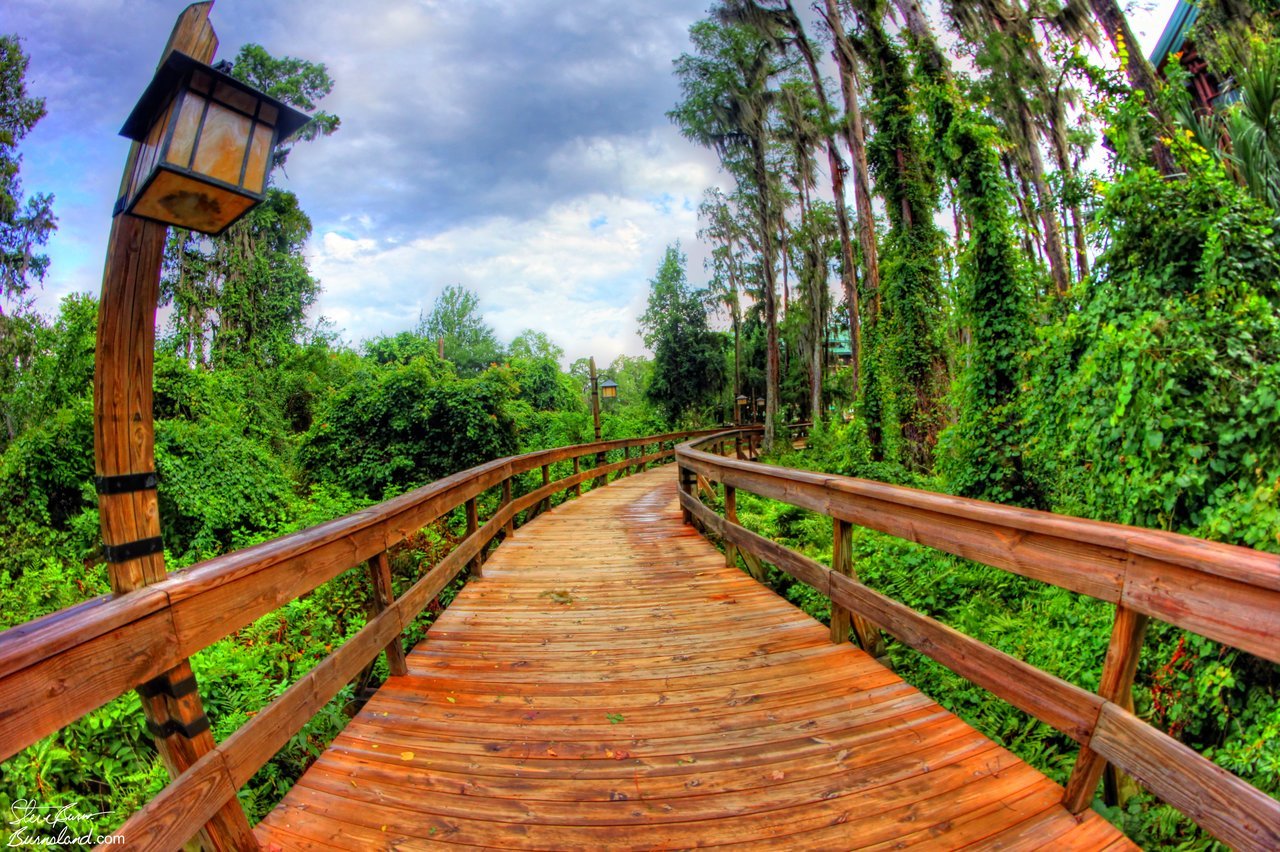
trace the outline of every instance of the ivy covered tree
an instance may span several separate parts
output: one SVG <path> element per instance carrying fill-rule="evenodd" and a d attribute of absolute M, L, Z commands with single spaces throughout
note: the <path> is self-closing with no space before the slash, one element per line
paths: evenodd
<path fill-rule="evenodd" d="M 454 363 L 459 375 L 476 375 L 502 359 L 501 347 L 493 330 L 484 320 L 479 308 L 479 298 L 477 294 L 459 285 L 452 285 L 445 288 L 434 302 L 431 312 L 420 319 L 416 334 L 431 341 L 443 341 L 445 358 Z"/>
<path fill-rule="evenodd" d="M 653 372 L 646 390 L 647 397 L 664 411 L 671 422 L 675 423 L 701 406 L 714 403 L 715 396 L 724 380 L 724 360 L 721 338 L 709 330 L 706 317 L 706 293 L 690 288 L 685 271 L 686 259 L 676 244 L 667 248 L 656 275 L 651 281 L 647 309 L 640 319 L 640 328 L 645 344 L 654 354 Z"/>

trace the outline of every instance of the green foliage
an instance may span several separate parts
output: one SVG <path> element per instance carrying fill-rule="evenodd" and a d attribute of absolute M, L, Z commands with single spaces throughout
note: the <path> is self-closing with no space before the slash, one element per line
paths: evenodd
<path fill-rule="evenodd" d="M 299 458 L 312 479 L 331 482 L 356 495 L 378 500 L 480 463 L 515 452 L 518 438 L 508 405 L 517 389 L 506 370 L 490 370 L 473 379 L 456 378 L 449 366 L 431 357 L 418 357 L 403 365 L 392 365 L 374 370 L 335 393 L 320 406 L 311 428 L 303 438 Z"/>
<path fill-rule="evenodd" d="M 1280 243 L 1272 213 L 1213 170 L 1173 184 L 1146 170 L 1137 170 L 1111 187 L 1101 216 L 1110 241 L 1097 266 L 1097 278 L 1082 307 L 1045 332 L 1037 379 L 1038 454 L 1059 474 L 1050 496 L 1053 505 L 1067 512 L 1140 525 L 1176 529 L 1268 549 L 1280 549 L 1280 396 L 1280 318 Z"/>
<path fill-rule="evenodd" d="M 863 410 L 876 454 L 916 471 L 930 471 L 938 433 L 943 423 L 942 399 L 949 385 L 941 297 L 941 266 L 942 234 L 932 220 L 938 204 L 938 188 L 912 97 L 911 76 L 900 50 L 889 38 L 880 21 L 868 20 L 859 44 L 871 69 L 870 85 L 873 96 L 866 115 L 878 130 L 867 143 L 869 164 L 891 226 L 883 242 L 881 258 L 881 294 L 864 293 L 864 303 L 880 300 L 880 315 L 871 319 L 864 335 Z M 897 430 L 902 434 L 902 454 L 899 458 L 892 437 Z"/>
<path fill-rule="evenodd" d="M 48 257 L 37 252 L 56 228 L 51 195 L 38 193 L 24 201 L 19 176 L 21 157 L 17 152 L 17 146 L 45 114 L 44 99 L 29 96 L 26 89 L 25 76 L 29 61 L 16 35 L 0 35 L 0 299 L 18 304 L 33 282 L 42 280 L 48 268 Z"/>
<path fill-rule="evenodd" d="M 479 298 L 475 293 L 460 286 L 454 285 L 445 288 L 435 302 L 430 314 L 420 319 L 416 334 L 430 341 L 444 340 L 444 357 L 455 364 L 458 374 L 462 376 L 476 375 L 502 359 L 501 349 L 493 330 L 484 321 L 479 309 Z"/>
<path fill-rule="evenodd" d="M 645 344 L 654 353 L 653 370 L 645 392 L 648 398 L 663 410 L 669 421 L 676 422 L 696 407 L 706 405 L 723 381 L 723 360 L 720 337 L 711 333 L 707 326 L 704 292 L 691 290 L 685 275 L 686 259 L 677 245 L 668 247 L 654 279 L 650 280 L 650 292 L 647 310 L 640 318 L 640 326 Z"/>

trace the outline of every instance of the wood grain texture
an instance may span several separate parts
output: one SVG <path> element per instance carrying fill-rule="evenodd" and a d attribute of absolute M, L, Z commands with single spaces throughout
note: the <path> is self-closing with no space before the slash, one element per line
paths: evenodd
<path fill-rule="evenodd" d="M 867 480 L 776 467 L 729 459 L 699 450 L 698 439 L 677 448 L 677 462 L 696 473 L 745 490 L 912 541 L 1126 607 L 1280 663 L 1280 555 L 1159 531 L 1141 529 L 939 494 Z"/>
<path fill-rule="evenodd" d="M 774 848 L 852 848 L 927 833 L 937 845 L 959 846 L 1021 826 L 1068 838 L 1078 823 L 1058 803 L 1062 791 L 850 644 L 831 645 L 825 628 L 744 575 L 681 521 L 673 468 L 669 467 L 621 479 L 538 517 L 501 545 L 486 565 L 484 579 L 467 585 L 408 657 L 409 676 L 390 679 L 256 830 L 262 843 L 293 849 L 407 849 L 439 841 L 460 846 L 543 849 L 662 848 L 764 843 Z M 1096 814 L 1084 818 L 1106 843 L 1124 839 Z"/>

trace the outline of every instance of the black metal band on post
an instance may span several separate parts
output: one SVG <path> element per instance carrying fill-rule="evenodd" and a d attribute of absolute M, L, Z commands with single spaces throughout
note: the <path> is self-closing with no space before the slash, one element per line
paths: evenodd
<path fill-rule="evenodd" d="M 148 472 L 95 477 L 96 492 L 100 495 L 130 493 L 139 491 L 156 489 L 158 482 L 157 472 Z"/>
<path fill-rule="evenodd" d="M 177 699 L 195 693 L 197 689 L 197 684 L 194 674 L 176 682 L 171 682 L 167 676 L 162 675 L 138 686 L 135 690 L 145 698 L 149 699 L 162 694 Z"/>
<path fill-rule="evenodd" d="M 117 545 L 103 544 L 103 550 L 106 560 L 111 563 L 121 563 L 163 551 L 163 537 L 154 537 Z"/>
<path fill-rule="evenodd" d="M 207 716 L 203 714 L 187 725 L 171 718 L 165 721 L 164 725 L 159 725 L 149 719 L 146 720 L 146 726 L 148 730 L 154 737 L 167 739 L 175 734 L 180 733 L 187 738 L 191 739 L 210 729 L 211 725 Z"/>

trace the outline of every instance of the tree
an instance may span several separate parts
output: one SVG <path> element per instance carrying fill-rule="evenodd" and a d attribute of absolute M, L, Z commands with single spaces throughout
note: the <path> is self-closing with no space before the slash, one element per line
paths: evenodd
<path fill-rule="evenodd" d="M 161 303 L 174 305 L 169 327 L 188 362 L 199 367 L 244 363 L 260 366 L 279 363 L 288 347 L 303 333 L 306 312 L 319 293 L 319 283 L 310 276 L 302 251 L 312 226 L 293 193 L 269 187 L 266 201 L 214 239 L 180 229 L 170 229 L 161 285 Z M 231 70 L 232 75 L 304 110 L 315 110 L 317 101 L 329 93 L 333 84 L 324 65 L 290 57 L 276 58 L 252 43 L 241 49 Z M 295 143 L 332 134 L 340 126 L 338 117 L 320 111 L 295 137 Z M 291 145 L 279 147 L 271 170 L 282 166 Z"/>
<path fill-rule="evenodd" d="M 479 298 L 475 293 L 459 285 L 452 285 L 445 288 L 434 303 L 431 313 L 421 318 L 416 333 L 421 336 L 436 341 L 443 340 L 445 358 L 454 363 L 459 375 L 475 375 L 502 359 L 501 349 L 493 329 L 485 323 L 479 309 Z"/>
<path fill-rule="evenodd" d="M 0 36 L 0 298 L 10 303 L 23 298 L 33 281 L 42 280 L 48 267 L 48 257 L 37 252 L 57 225 L 52 213 L 52 195 L 37 194 L 24 202 L 19 175 L 21 159 L 16 147 L 46 113 L 44 99 L 27 96 L 25 76 L 29 61 L 16 35 Z"/>
<path fill-rule="evenodd" d="M 651 286 L 647 309 L 640 319 L 640 328 L 645 344 L 654 354 L 653 374 L 646 392 L 651 401 L 663 409 L 673 424 L 691 410 L 712 400 L 723 378 L 719 338 L 707 328 L 705 304 L 707 294 L 690 289 L 685 272 L 686 259 L 677 245 L 668 247 Z"/>
<path fill-rule="evenodd" d="M 779 357 L 776 298 L 774 229 L 779 219 L 775 211 L 773 174 L 766 157 L 770 136 L 769 120 L 775 93 L 768 87 L 773 77 L 781 71 L 768 42 L 752 29 L 703 21 L 694 24 L 689 33 L 696 53 L 682 55 L 674 62 L 684 98 L 668 115 L 679 127 L 685 137 L 716 151 L 723 166 L 743 183 L 752 185 L 762 276 L 761 284 L 768 341 L 766 380 L 766 416 L 764 439 L 765 451 L 773 449 L 774 421 L 779 409 Z"/>

